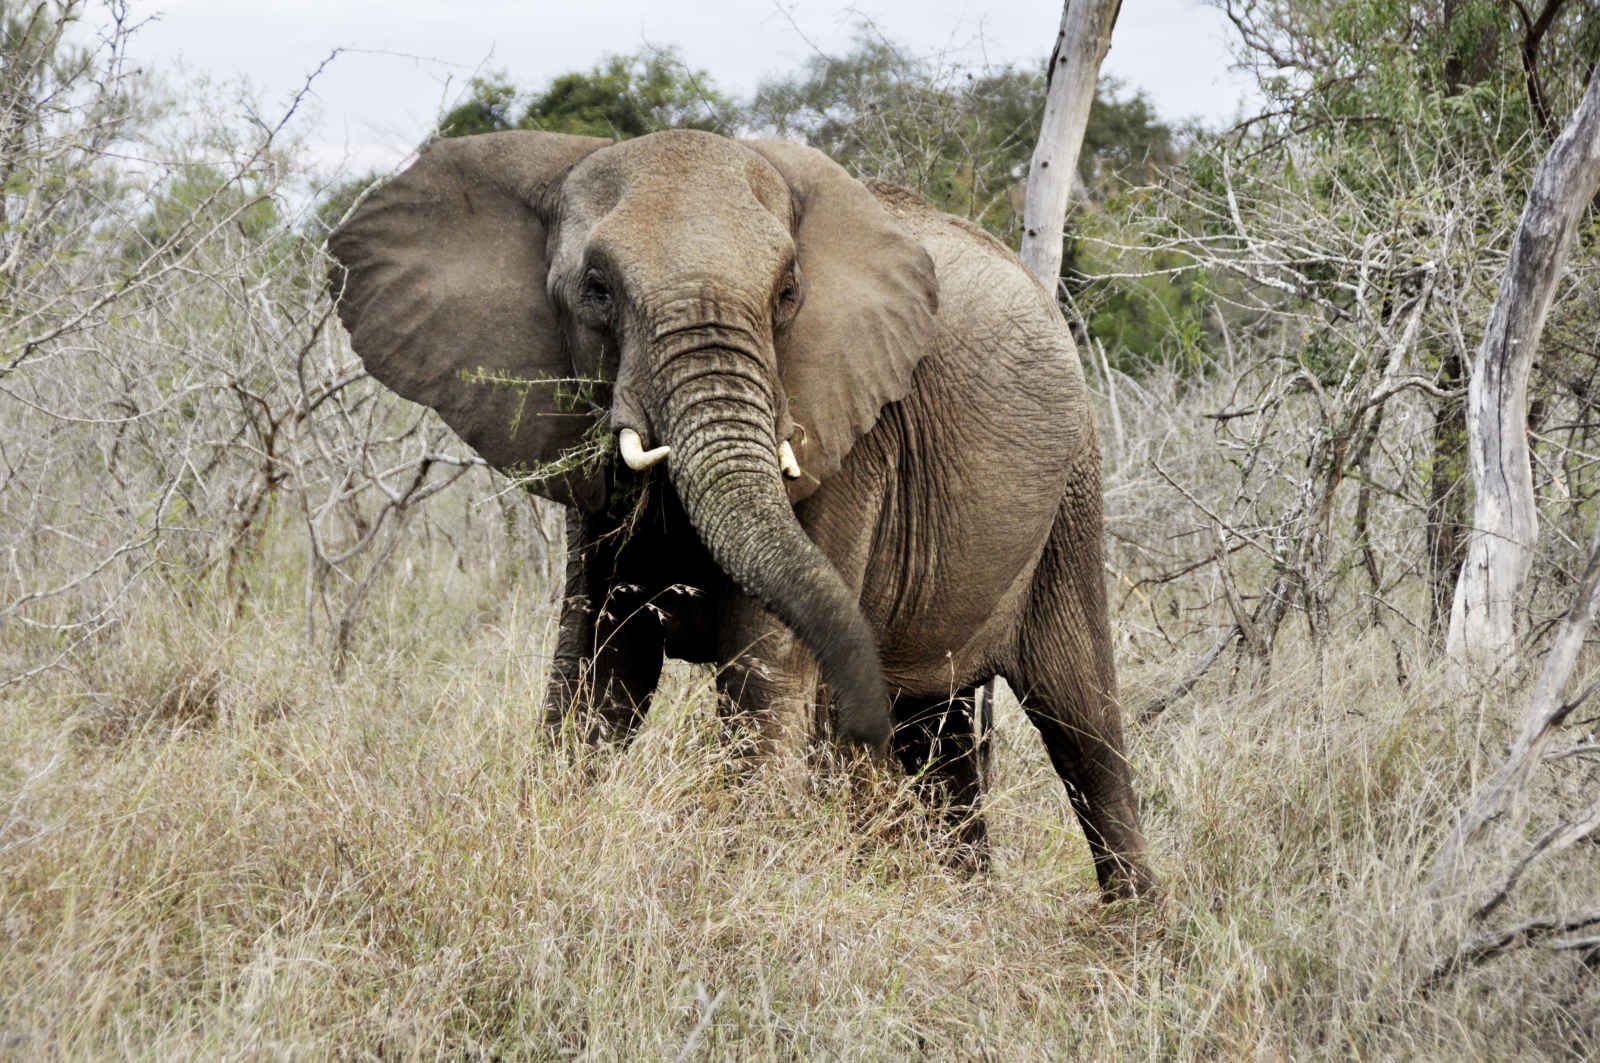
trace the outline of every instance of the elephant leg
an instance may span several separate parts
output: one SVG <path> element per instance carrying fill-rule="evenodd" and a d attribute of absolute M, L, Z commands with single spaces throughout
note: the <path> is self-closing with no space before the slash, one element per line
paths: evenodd
<path fill-rule="evenodd" d="M 568 507 L 565 513 L 565 574 L 556 642 L 546 689 L 545 706 L 546 724 L 557 730 L 569 714 L 586 711 L 587 679 L 594 635 L 594 617 L 588 603 L 588 575 L 583 543 L 585 522 L 578 510 Z"/>
<path fill-rule="evenodd" d="M 903 696 L 894 703 L 894 730 L 890 745 L 904 770 L 915 777 L 925 799 L 939 814 L 946 832 L 955 847 L 951 854 L 954 864 L 971 871 L 986 870 L 989 860 L 988 836 L 981 805 L 989 774 L 991 708 L 981 688 L 970 688 L 951 698 L 912 698 Z"/>
<path fill-rule="evenodd" d="M 816 735 L 816 706 L 819 682 L 817 661 L 792 632 L 751 598 L 740 593 L 730 604 L 730 613 L 720 636 L 722 667 L 718 675 L 718 687 L 722 697 L 719 707 L 727 729 L 748 752 L 765 761 L 777 757 L 798 764 Z"/>
<path fill-rule="evenodd" d="M 1007 675 L 1028 716 L 1041 734 L 1052 764 L 1065 785 L 1092 852 L 1099 885 L 1107 899 L 1153 893 L 1155 881 L 1147 865 L 1130 767 L 1126 759 L 1110 637 L 1102 563 L 1100 512 L 1082 503 L 1083 495 L 1072 493 L 1064 500 L 1036 573 L 1030 603 L 1020 633 L 1017 662 Z M 1093 483 L 1096 478 L 1091 469 L 1080 482 Z"/>
<path fill-rule="evenodd" d="M 546 721 L 556 731 L 571 717 L 582 736 L 589 740 L 626 739 L 635 731 L 644 718 L 660 675 L 664 652 L 664 635 L 657 613 L 636 589 L 616 581 L 616 536 L 603 534 L 594 519 L 570 509 L 567 516 L 567 568 L 557 642 L 546 693 Z"/>

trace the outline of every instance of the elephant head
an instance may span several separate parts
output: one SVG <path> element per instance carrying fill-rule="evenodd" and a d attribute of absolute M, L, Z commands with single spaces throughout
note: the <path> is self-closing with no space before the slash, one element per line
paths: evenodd
<path fill-rule="evenodd" d="M 798 524 L 791 506 L 832 474 L 884 405 L 904 398 L 935 324 L 937 284 L 931 259 L 865 187 L 816 150 L 780 142 L 742 142 L 684 130 L 620 142 L 537 132 L 506 132 L 437 142 L 403 173 L 375 192 L 331 238 L 334 296 L 355 348 L 373 375 L 401 395 L 432 407 L 492 465 L 530 475 L 534 491 L 589 510 L 605 504 L 610 442 L 633 470 L 661 461 L 702 543 L 733 580 L 789 626 L 814 653 L 839 702 L 841 736 L 878 747 L 889 733 L 886 691 L 874 638 L 851 591 Z"/>

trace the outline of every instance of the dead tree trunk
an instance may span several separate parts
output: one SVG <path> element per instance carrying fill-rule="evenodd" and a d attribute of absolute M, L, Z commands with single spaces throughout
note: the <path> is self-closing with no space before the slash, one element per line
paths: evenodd
<path fill-rule="evenodd" d="M 1027 269 L 1054 294 L 1061 268 L 1064 223 L 1070 190 L 1095 93 L 1099 69 L 1110 45 L 1111 34 L 1120 6 L 1120 0 L 1067 0 L 1047 76 L 1047 97 L 1041 127 L 1028 174 L 1020 256 Z"/>
<path fill-rule="evenodd" d="M 1588 841 L 1600 831 L 1600 798 L 1590 799 L 1584 808 L 1563 811 L 1556 825 L 1526 842 L 1528 817 L 1526 791 L 1540 763 L 1589 750 L 1587 741 L 1555 755 L 1544 752 L 1555 734 L 1600 687 L 1598 680 L 1569 699 L 1562 698 L 1588 635 L 1600 612 L 1600 525 L 1596 525 L 1587 565 L 1571 607 L 1562 623 L 1524 715 L 1520 732 L 1499 769 L 1476 792 L 1434 860 L 1430 888 L 1435 901 L 1466 899 L 1470 923 L 1481 924 L 1508 902 L 1531 868 Z M 1554 934 L 1586 928 L 1596 921 L 1592 912 L 1556 913 L 1507 931 L 1491 932 L 1466 942 L 1437 969 L 1431 980 L 1435 982 L 1526 937 L 1522 931 L 1538 926 Z M 1497 824 L 1503 837 L 1511 839 L 1509 859 L 1485 889 L 1476 873 L 1483 837 L 1491 824 Z"/>
<path fill-rule="evenodd" d="M 1471 375 L 1467 405 L 1468 446 L 1475 498 L 1466 554 L 1452 604 L 1447 652 L 1458 670 L 1492 671 L 1512 664 L 1515 657 L 1514 611 L 1529 570 L 1537 525 L 1526 425 L 1528 384 L 1542 329 L 1583 211 L 1600 189 L 1600 72 L 1597 68 L 1575 113 L 1538 168 L 1513 241 L 1509 262 Z"/>

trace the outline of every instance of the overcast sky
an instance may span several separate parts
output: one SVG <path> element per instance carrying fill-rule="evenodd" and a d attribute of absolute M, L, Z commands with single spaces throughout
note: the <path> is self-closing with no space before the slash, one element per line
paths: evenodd
<path fill-rule="evenodd" d="M 204 75 L 226 82 L 243 77 L 270 103 L 284 100 L 333 49 L 348 49 L 315 82 L 313 110 L 300 127 L 319 161 L 330 166 L 379 167 L 398 161 L 426 134 L 443 103 L 455 98 L 474 73 L 503 69 L 520 85 L 536 87 L 558 73 L 590 67 L 605 54 L 632 52 L 644 45 L 676 45 L 690 65 L 708 70 L 725 92 L 748 95 L 764 78 L 794 70 L 810 55 L 847 51 L 853 27 L 868 18 L 884 36 L 921 54 L 942 54 L 970 63 L 1043 62 L 1059 25 L 1060 5 L 1046 0 L 723 0 L 462 0 L 452 3 L 393 0 L 135 0 L 134 11 L 158 16 L 136 36 L 133 56 L 146 70 Z M 1104 71 L 1147 93 L 1162 116 L 1171 120 L 1195 117 L 1216 123 L 1234 116 L 1247 80 L 1229 69 L 1227 24 L 1215 10 L 1195 0 L 1125 0 Z"/>

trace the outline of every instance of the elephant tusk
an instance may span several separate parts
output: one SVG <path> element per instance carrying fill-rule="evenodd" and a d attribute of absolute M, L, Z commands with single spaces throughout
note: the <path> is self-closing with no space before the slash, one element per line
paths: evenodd
<path fill-rule="evenodd" d="M 643 471 L 666 459 L 670 453 L 670 446 L 659 446 L 647 451 L 643 449 L 641 438 L 636 430 L 629 428 L 623 428 L 618 435 L 619 451 L 624 462 L 632 471 Z"/>
<path fill-rule="evenodd" d="M 790 442 L 786 440 L 778 446 L 778 461 L 783 475 L 786 479 L 793 480 L 799 479 L 802 475 L 802 471 Z"/>

